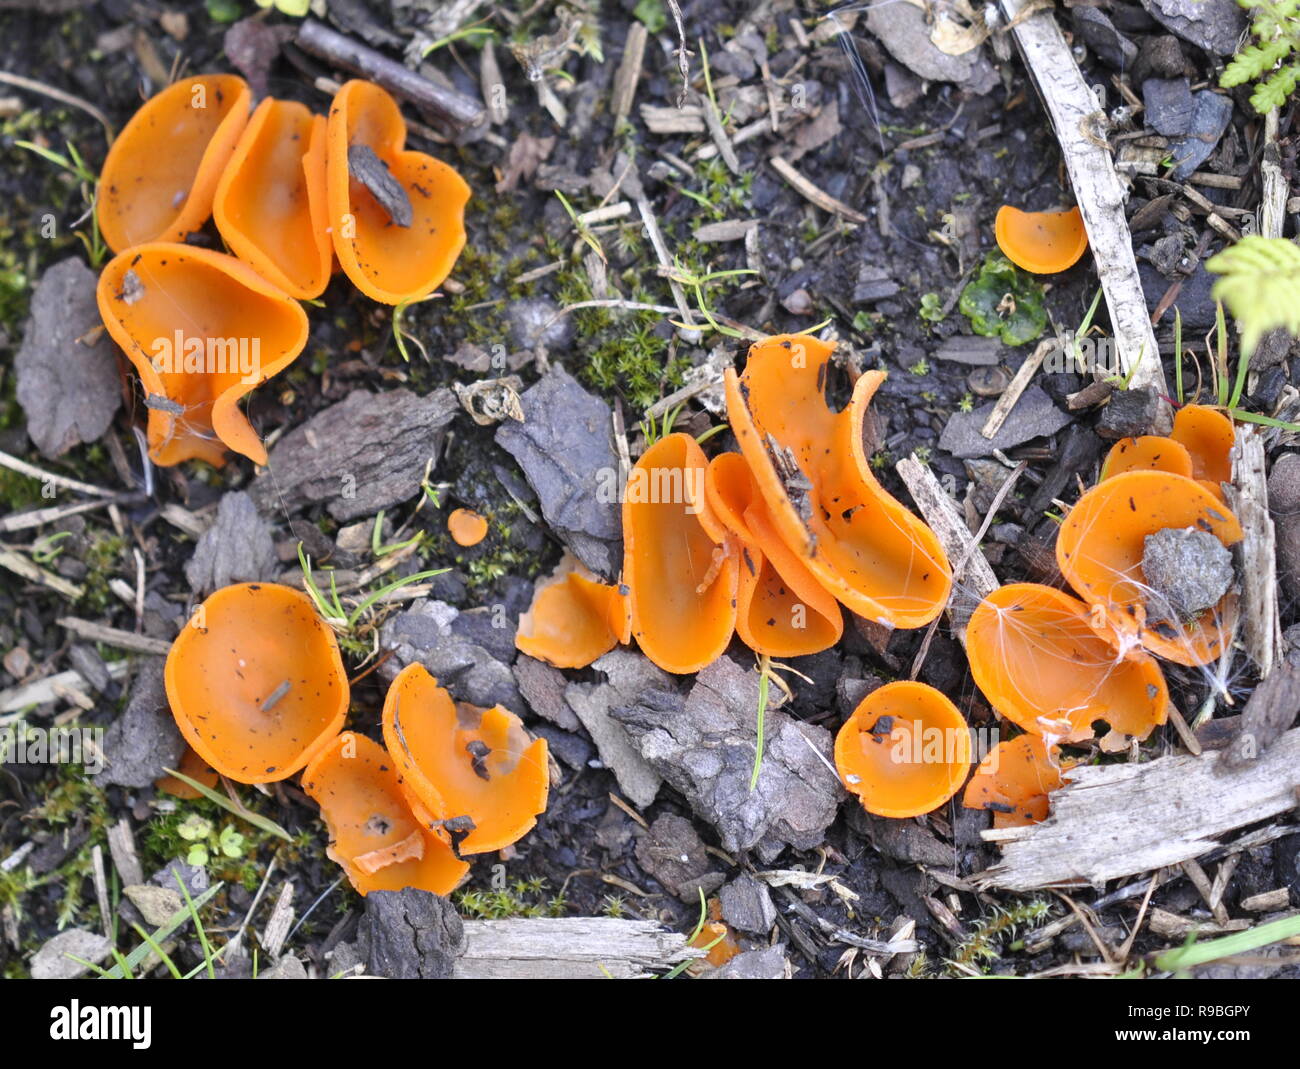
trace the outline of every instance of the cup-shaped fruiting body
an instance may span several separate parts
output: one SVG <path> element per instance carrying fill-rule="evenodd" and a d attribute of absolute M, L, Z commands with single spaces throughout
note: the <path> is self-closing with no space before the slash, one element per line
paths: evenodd
<path fill-rule="evenodd" d="M 457 508 L 449 514 L 447 522 L 448 531 L 454 541 L 459 545 L 465 547 L 475 546 L 485 538 L 489 529 L 488 521 L 479 512 L 464 508 Z"/>
<path fill-rule="evenodd" d="M 1021 269 L 1038 274 L 1049 274 L 1065 271 L 1080 259 L 1088 247 L 1088 239 L 1081 212 L 1077 206 L 1062 212 L 1026 212 L 1009 205 L 999 207 L 995 222 L 995 238 L 1003 254 Z"/>
<path fill-rule="evenodd" d="M 741 640 L 755 652 L 776 657 L 792 657 L 820 652 L 838 643 L 843 631 L 843 614 L 837 601 L 777 535 L 745 459 L 738 453 L 721 453 L 710 462 L 706 477 L 706 496 L 712 512 L 739 543 L 736 630 Z"/>
<path fill-rule="evenodd" d="M 208 788 L 214 788 L 219 780 L 218 774 L 188 743 L 176 771 Z M 155 789 L 185 800 L 192 800 L 202 797 L 202 793 L 189 783 L 171 774 L 166 774 L 154 781 Z"/>
<path fill-rule="evenodd" d="M 362 292 L 376 301 L 394 305 L 424 298 L 446 279 L 465 243 L 464 212 L 471 189 L 451 166 L 422 153 L 405 150 L 406 126 L 395 101 L 386 91 L 370 82 L 354 80 L 343 85 L 333 99 L 328 117 L 326 170 L 329 223 L 335 251 L 345 273 Z M 374 194 L 364 177 L 386 192 L 387 204 Z"/>
<path fill-rule="evenodd" d="M 311 762 L 303 773 L 302 788 L 319 805 L 329 833 L 328 856 L 341 865 L 354 888 L 363 896 L 374 890 L 401 890 L 411 887 L 443 895 L 454 889 L 468 871 L 468 864 L 457 858 L 444 834 L 421 825 L 409 807 L 389 754 L 370 738 L 343 731 Z"/>
<path fill-rule="evenodd" d="M 719 658 L 735 632 L 737 575 L 736 553 L 727 544 L 725 527 L 716 519 L 706 500 L 706 458 L 696 441 L 686 433 L 673 433 L 659 440 L 642 455 L 630 473 L 622 505 L 624 548 L 623 582 L 630 590 L 631 630 L 645 656 L 665 671 L 682 674 L 695 672 Z"/>
<path fill-rule="evenodd" d="M 1157 661 L 1136 648 L 1123 655 L 1093 629 L 1089 606 L 1058 589 L 1038 584 L 1011 584 L 998 588 L 978 605 L 967 624 L 967 650 L 972 676 L 994 709 L 1027 732 L 1073 742 L 1093 737 L 1093 722 L 1103 720 L 1125 735 L 1145 738 L 1155 726 L 1164 722 L 1168 701 L 1166 683 Z"/>
<path fill-rule="evenodd" d="M 1235 440 L 1235 431 L 1232 421 L 1222 413 L 1212 408 L 1198 405 L 1186 405 L 1175 413 L 1171 438 L 1183 446 L 1190 455 L 1193 478 L 1215 484 L 1232 481 L 1231 453 Z"/>
<path fill-rule="evenodd" d="M 846 788 L 858 797 L 865 810 L 880 816 L 899 818 L 916 816 L 933 811 L 954 795 L 969 774 L 972 750 L 969 729 L 959 710 L 945 695 L 929 685 L 911 680 L 884 685 L 866 696 L 836 735 L 834 753 L 836 767 Z"/>
<path fill-rule="evenodd" d="M 588 666 L 619 643 L 619 634 L 615 629 L 615 615 L 625 601 L 617 586 L 600 583 L 577 559 L 566 553 L 553 574 L 537 584 L 530 609 L 521 615 L 515 641 L 516 647 L 525 654 L 559 668 L 579 668 Z"/>
<path fill-rule="evenodd" d="M 292 297 L 307 300 L 321 295 L 330 280 L 333 258 L 326 205 L 325 164 L 326 120 L 298 102 L 267 98 L 257 107 L 242 134 L 221 177 L 213 203 L 213 216 L 221 235 L 234 254 Z"/>
<path fill-rule="evenodd" d="M 1191 478 L 1193 470 L 1193 461 L 1187 450 L 1179 443 L 1167 437 L 1153 435 L 1120 439 L 1110 450 L 1102 467 L 1100 479 L 1104 480 L 1129 471 L 1149 470 L 1162 471 Z"/>
<path fill-rule="evenodd" d="M 726 371 L 728 419 L 765 501 L 774 530 L 819 582 L 850 610 L 871 620 L 902 628 L 921 627 L 936 617 L 948 600 L 952 572 L 935 533 L 882 488 L 872 473 L 863 445 L 863 425 L 871 398 L 885 376 L 880 372 L 867 372 L 856 382 L 850 403 L 838 413 L 831 411 L 824 393 L 833 345 L 808 336 L 787 335 L 767 339 L 752 346 L 743 376 Z"/>
<path fill-rule="evenodd" d="M 1167 530 L 1203 532 L 1227 547 L 1241 540 L 1244 534 L 1232 511 L 1199 483 L 1181 476 L 1152 471 L 1136 471 L 1109 478 L 1084 494 L 1062 522 L 1055 549 L 1059 569 L 1075 591 L 1096 610 L 1089 616 L 1098 632 L 1117 641 L 1121 649 L 1140 644 L 1159 656 L 1183 665 L 1202 665 L 1220 656 L 1235 618 L 1237 598 L 1229 589 L 1216 604 L 1185 618 L 1173 609 L 1169 593 L 1153 588 L 1143 570 L 1148 537 Z"/>
<path fill-rule="evenodd" d="M 977 767 L 963 794 L 963 804 L 966 808 L 992 810 L 994 828 L 1017 827 L 1040 823 L 1048 816 L 1050 804 L 1049 794 L 1065 785 L 1064 773 L 1073 764 L 1061 760 L 1058 748 L 1037 735 L 1025 734 L 1009 740 L 1003 740 L 990 750 Z"/>
<path fill-rule="evenodd" d="M 549 778 L 546 740 L 530 738 L 516 715 L 499 706 L 487 710 L 456 702 L 418 662 L 405 668 L 391 684 L 383 708 L 383 731 L 385 743 L 401 778 L 401 788 L 418 819 L 436 827 L 469 832 L 457 845 L 461 855 L 503 849 L 530 831 L 547 804 Z"/>
<path fill-rule="evenodd" d="M 134 247 L 112 259 L 101 274 L 96 294 L 104 325 L 139 373 L 145 393 L 150 458 L 163 467 L 197 457 L 220 467 L 228 448 L 265 465 L 266 448 L 238 405 L 238 400 L 291 363 L 304 347 L 309 329 L 302 307 L 243 262 L 225 254 L 184 245 L 153 243 Z"/>
<path fill-rule="evenodd" d="M 334 635 L 306 595 L 290 587 L 268 583 L 243 583 L 220 588 L 200 605 L 171 646 L 165 665 L 165 687 L 173 716 L 186 741 L 215 771 L 242 783 L 263 783 L 283 780 L 304 767 L 341 729 L 349 704 L 349 685 Z"/>
<path fill-rule="evenodd" d="M 248 120 L 252 94 L 243 79 L 233 75 L 202 75 L 178 81 L 153 97 L 138 110 L 110 147 L 101 173 L 97 209 L 99 227 L 106 243 L 115 253 L 147 242 L 183 242 L 190 232 L 200 230 L 211 214 L 214 195 L 221 175 Z"/>

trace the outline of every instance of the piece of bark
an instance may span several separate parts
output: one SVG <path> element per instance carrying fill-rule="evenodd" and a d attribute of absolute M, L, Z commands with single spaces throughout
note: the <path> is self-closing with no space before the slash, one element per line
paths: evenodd
<path fill-rule="evenodd" d="M 638 978 L 652 975 L 651 970 L 669 970 L 676 964 L 702 956 L 704 952 L 688 947 L 685 935 L 668 930 L 651 921 L 604 918 L 570 917 L 464 921 L 466 951 L 455 963 L 452 974 L 456 979 L 577 979 Z"/>
<path fill-rule="evenodd" d="M 1247 702 L 1241 715 L 1238 729 L 1220 759 L 1226 768 L 1241 769 L 1255 761 L 1287 730 L 1294 724 L 1300 712 L 1300 668 L 1283 661 L 1280 666 L 1258 684 Z"/>
<path fill-rule="evenodd" d="M 1002 862 L 975 877 L 978 885 L 1019 891 L 1076 883 L 1095 883 L 1151 871 L 1197 857 L 1217 847 L 1216 836 L 1294 810 L 1300 779 L 1300 731 L 1288 731 L 1254 762 L 1236 771 L 1225 766 L 1221 753 L 1165 756 L 1149 763 L 1078 767 L 1068 774 L 1069 784 L 1052 794 L 1052 815 L 1041 825 L 984 831 L 983 838 L 1003 845 Z"/>
<path fill-rule="evenodd" d="M 1240 565 L 1242 636 L 1245 649 L 1263 677 L 1267 677 L 1281 659 L 1282 646 L 1278 597 L 1276 534 L 1269 507 L 1263 438 L 1255 429 L 1243 425 L 1238 427 L 1232 454 L 1234 480 L 1224 490 L 1228 504 L 1241 524 L 1245 536 L 1236 548 Z"/>
<path fill-rule="evenodd" d="M 214 524 L 200 536 L 191 559 L 183 569 L 193 592 L 200 598 L 231 583 L 273 580 L 277 575 L 278 563 L 270 526 L 258 512 L 250 496 L 244 491 L 230 491 L 222 497 Z"/>
<path fill-rule="evenodd" d="M 451 975 L 456 961 L 466 950 L 466 935 L 462 921 L 449 899 L 413 887 L 399 891 L 373 891 L 367 897 L 358 940 L 371 974 L 397 979 L 445 979 Z"/>

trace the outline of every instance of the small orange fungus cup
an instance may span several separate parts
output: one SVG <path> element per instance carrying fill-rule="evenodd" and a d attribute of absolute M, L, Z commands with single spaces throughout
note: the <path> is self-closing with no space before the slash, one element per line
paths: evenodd
<path fill-rule="evenodd" d="M 1130 471 L 1148 470 L 1161 471 L 1191 478 L 1193 470 L 1193 460 L 1184 446 L 1170 438 L 1159 436 L 1142 436 L 1120 439 L 1109 451 L 1101 471 L 1100 481 Z"/>
<path fill-rule="evenodd" d="M 471 829 L 457 847 L 462 855 L 502 849 L 527 834 L 546 807 L 550 782 L 545 739 L 531 739 L 517 716 L 499 706 L 487 710 L 456 702 L 418 662 L 402 670 L 390 686 L 383 709 L 384 740 L 400 777 L 402 791 L 418 819 L 436 828 L 446 825 L 457 830 Z"/>
<path fill-rule="evenodd" d="M 757 653 L 777 657 L 793 657 L 819 652 L 837 644 L 843 633 L 843 614 L 837 601 L 778 536 L 747 464 L 739 453 L 721 453 L 710 462 L 706 477 L 706 496 L 712 511 L 739 543 L 736 631 L 744 643 Z"/>
<path fill-rule="evenodd" d="M 183 242 L 190 232 L 200 230 L 210 216 L 217 185 L 249 117 L 251 95 L 245 80 L 233 75 L 214 74 L 180 80 L 154 96 L 139 109 L 111 145 L 101 173 L 97 209 L 98 225 L 106 243 L 116 254 L 136 245 L 154 242 Z"/>
<path fill-rule="evenodd" d="M 554 574 L 537 585 L 531 606 L 520 618 L 515 644 L 521 652 L 559 668 L 579 668 L 588 666 L 619 643 L 619 635 L 615 629 L 615 617 L 625 600 L 616 586 L 601 583 L 571 555 L 566 554 Z"/>
<path fill-rule="evenodd" d="M 1058 534 L 1056 553 L 1059 569 L 1076 592 L 1096 610 L 1090 615 L 1095 630 L 1123 646 L 1140 644 L 1161 657 L 1182 665 L 1201 665 L 1218 658 L 1229 635 L 1237 604 L 1237 596 L 1229 590 L 1218 604 L 1188 621 L 1148 621 L 1148 608 L 1144 597 L 1145 579 L 1141 568 L 1147 536 L 1168 528 L 1193 528 L 1211 534 L 1227 547 L 1242 539 L 1242 528 L 1230 509 L 1197 482 L 1177 475 L 1153 471 L 1133 471 L 1108 479 L 1085 493 L 1067 515 Z"/>
<path fill-rule="evenodd" d="M 290 296 L 303 300 L 320 296 L 330 280 L 333 258 L 326 204 L 325 161 L 326 120 L 298 102 L 267 98 L 257 107 L 237 143 L 218 184 L 212 210 L 218 230 L 233 253 Z"/>
<path fill-rule="evenodd" d="M 863 445 L 863 425 L 871 398 L 885 377 L 882 372 L 866 372 L 857 381 L 849 405 L 836 414 L 826 402 L 825 387 L 833 345 L 803 334 L 771 337 L 750 347 L 745 373 L 725 372 L 729 421 L 766 505 L 772 527 L 781 540 L 826 590 L 856 614 L 902 629 L 924 626 L 936 617 L 946 604 L 951 586 L 951 569 L 935 533 L 882 488 L 872 473 Z"/>
<path fill-rule="evenodd" d="M 1001 586 L 979 604 L 967 624 L 967 651 L 972 677 L 995 710 L 1027 732 L 1071 742 L 1093 738 L 1093 722 L 1103 720 L 1122 733 L 1142 739 L 1165 720 L 1168 698 L 1164 676 L 1156 660 L 1135 648 L 1125 656 L 1094 630 L 1088 605 L 1053 587 L 1023 583 Z"/>
<path fill-rule="evenodd" d="M 187 744 L 177 771 L 209 788 L 214 788 L 219 781 L 219 774 Z M 204 796 L 188 783 L 169 773 L 155 780 L 154 786 L 158 790 L 185 800 L 193 800 Z"/>
<path fill-rule="evenodd" d="M 224 464 L 227 448 L 265 465 L 267 457 L 264 445 L 236 402 L 291 363 L 305 347 L 309 325 L 302 307 L 240 260 L 224 254 L 185 245 L 154 243 L 137 246 L 113 258 L 101 273 L 97 289 L 98 308 L 106 328 L 139 373 L 147 397 L 149 455 L 154 463 L 164 467 L 197 457 L 217 466 Z"/>
<path fill-rule="evenodd" d="M 395 100 L 379 86 L 359 79 L 346 82 L 334 96 L 328 119 L 326 169 L 328 214 L 333 244 L 341 267 L 357 288 L 374 300 L 394 306 L 426 297 L 446 279 L 465 243 L 464 211 L 471 189 L 452 167 L 423 153 L 405 150 L 406 126 Z M 409 226 L 399 225 L 364 183 L 353 176 L 349 162 L 349 148 L 370 148 L 409 199 L 413 217 Z"/>
<path fill-rule="evenodd" d="M 946 696 L 926 683 L 903 681 L 884 685 L 866 696 L 837 734 L 835 742 L 835 765 L 846 788 L 858 797 L 865 810 L 882 817 L 905 818 L 929 813 L 954 796 L 970 771 L 972 747 L 969 729 L 959 710 Z"/>
<path fill-rule="evenodd" d="M 966 808 L 992 810 L 994 828 L 1017 827 L 1040 823 L 1049 815 L 1049 794 L 1065 784 L 1064 772 L 1072 766 L 1072 762 L 1062 763 L 1058 749 L 1037 735 L 1025 734 L 998 743 L 979 764 L 963 795 L 963 804 Z"/>
<path fill-rule="evenodd" d="M 1050 274 L 1065 271 L 1079 260 L 1088 247 L 1088 239 L 1081 212 L 1077 206 L 1062 212 L 1026 212 L 1009 205 L 1000 207 L 995 220 L 995 237 L 1000 250 L 1012 263 L 1031 273 Z"/>
<path fill-rule="evenodd" d="M 457 508 L 449 514 L 447 522 L 448 531 L 454 541 L 464 547 L 472 547 L 483 541 L 489 530 L 488 520 L 480 514 L 467 508 Z"/>
<path fill-rule="evenodd" d="M 221 588 L 204 601 L 173 643 L 165 663 L 165 686 L 171 710 L 182 735 L 202 760 L 230 779 L 249 784 L 283 780 L 304 767 L 338 732 L 344 721 L 349 703 L 349 685 L 334 635 L 306 595 L 290 587 L 268 583 L 242 583 Z"/>
<path fill-rule="evenodd" d="M 717 659 L 725 650 L 734 632 L 737 602 L 737 555 L 726 543 L 726 529 L 709 508 L 705 489 L 707 462 L 697 442 L 688 434 L 676 433 L 662 438 L 646 451 L 630 472 L 622 508 L 624 544 L 623 582 L 630 588 L 631 631 L 645 656 L 665 671 L 682 674 L 695 672 Z"/>
<path fill-rule="evenodd" d="M 1171 438 L 1185 447 L 1192 460 L 1192 478 L 1215 484 L 1232 481 L 1231 451 L 1235 442 L 1235 431 L 1232 421 L 1222 413 L 1212 408 L 1198 405 L 1186 405 L 1175 413 Z"/>
<path fill-rule="evenodd" d="M 469 865 L 456 857 L 448 841 L 435 831 L 421 826 L 410 810 L 391 759 L 382 747 L 365 736 L 343 731 L 312 760 L 303 775 L 303 790 L 319 805 L 329 833 L 328 857 L 340 864 L 355 889 L 363 896 L 374 890 L 401 890 L 411 886 L 444 896 L 454 889 L 468 871 Z"/>

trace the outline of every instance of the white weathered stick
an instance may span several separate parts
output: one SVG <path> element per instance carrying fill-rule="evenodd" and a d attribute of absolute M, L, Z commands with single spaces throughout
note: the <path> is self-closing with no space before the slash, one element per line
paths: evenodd
<path fill-rule="evenodd" d="M 1281 657 L 1282 645 L 1278 600 L 1275 527 L 1269 511 L 1264 445 L 1260 432 L 1243 425 L 1237 428 L 1236 443 L 1232 451 L 1234 479 L 1232 485 L 1225 487 L 1228 503 L 1243 527 L 1244 537 L 1240 544 L 1242 635 L 1246 651 L 1258 667 L 1262 676 L 1268 676 Z"/>
<path fill-rule="evenodd" d="M 454 978 L 485 979 L 574 979 L 635 978 L 651 975 L 650 970 L 668 969 L 680 962 L 703 956 L 703 951 L 688 947 L 685 935 L 668 930 L 651 921 L 575 917 L 464 921 L 467 950 L 454 964 Z"/>
<path fill-rule="evenodd" d="M 1195 858 L 1217 846 L 1216 836 L 1294 809 L 1300 780 L 1300 728 L 1285 733 L 1253 763 L 1233 772 L 1220 767 L 1221 753 L 1167 756 L 1146 764 L 1124 764 L 1075 768 L 1068 774 L 1069 784 L 1052 794 L 1052 815 L 1042 824 L 983 832 L 984 838 L 1002 843 L 1003 860 L 974 879 L 981 886 L 1023 890 L 1081 882 L 1099 884 L 1107 880 L 1147 872 Z"/>
<path fill-rule="evenodd" d="M 1013 32 L 1026 65 L 1036 83 L 1055 131 L 1084 223 L 1109 312 L 1121 369 L 1135 387 L 1153 387 L 1163 396 L 1167 393 L 1157 346 L 1138 272 L 1124 209 L 1125 192 L 1104 139 L 1105 117 L 1077 64 L 1051 11 L 1045 9 L 1014 24 Z M 1000 0 L 1007 19 L 1014 20 L 1033 0 Z"/>

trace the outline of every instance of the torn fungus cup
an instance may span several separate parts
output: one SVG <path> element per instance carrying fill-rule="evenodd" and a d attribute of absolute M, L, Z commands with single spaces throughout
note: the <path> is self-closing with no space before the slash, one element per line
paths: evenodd
<path fill-rule="evenodd" d="M 1053 587 L 1026 583 L 1003 585 L 978 604 L 967 625 L 966 646 L 972 676 L 994 710 L 1027 732 L 1068 742 L 1093 738 L 1095 721 L 1103 720 L 1125 735 L 1144 738 L 1165 719 L 1169 696 L 1159 663 L 1136 647 L 1124 654 L 1094 630 L 1093 612 L 1081 601 Z"/>
<path fill-rule="evenodd" d="M 195 457 L 221 467 L 227 448 L 265 465 L 266 448 L 236 402 L 294 361 L 306 343 L 309 322 L 301 306 L 238 259 L 221 253 L 185 245 L 153 243 L 135 247 L 115 257 L 102 271 L 97 288 L 98 307 L 105 326 L 139 373 L 147 398 L 149 456 L 156 465 L 170 466 Z"/>
<path fill-rule="evenodd" d="M 454 541 L 459 545 L 465 547 L 472 547 L 483 541 L 489 530 L 488 521 L 480 514 L 467 508 L 457 508 L 449 514 L 447 522 L 448 531 Z"/>
<path fill-rule="evenodd" d="M 328 119 L 326 169 L 329 225 L 338 262 L 357 288 L 376 301 L 396 305 L 427 297 L 446 279 L 465 243 L 464 210 L 471 194 L 468 186 L 452 167 L 423 153 L 405 150 L 406 126 L 394 99 L 376 84 L 354 79 L 343 85 L 333 98 Z M 372 192 L 372 186 L 384 194 L 387 204 Z"/>
<path fill-rule="evenodd" d="M 1048 817 L 1051 793 L 1065 784 L 1064 774 L 1075 762 L 1062 762 L 1058 748 L 1036 735 L 1024 734 L 1013 739 L 1001 741 L 983 758 L 966 787 L 962 800 L 964 808 L 992 810 L 994 828 L 1018 827 L 1039 823 Z"/>
<path fill-rule="evenodd" d="M 600 583 L 575 557 L 566 553 L 552 575 L 537 584 L 530 608 L 520 618 L 515 643 L 521 652 L 559 668 L 581 668 L 589 665 L 618 644 L 620 636 L 615 629 L 616 616 L 624 601 L 617 586 Z"/>
<path fill-rule="evenodd" d="M 713 513 L 739 543 L 736 630 L 742 641 L 757 653 L 777 657 L 803 656 L 827 649 L 839 642 L 843 631 L 843 615 L 839 604 L 777 535 L 745 459 L 738 453 L 721 453 L 710 462 L 706 476 L 706 496 Z"/>
<path fill-rule="evenodd" d="M 1192 459 L 1184 447 L 1170 438 L 1159 436 L 1144 436 L 1120 439 L 1110 450 L 1103 464 L 1099 481 L 1130 471 L 1143 470 L 1162 471 L 1186 477 L 1192 477 L 1193 465 Z"/>
<path fill-rule="evenodd" d="M 154 242 L 183 242 L 190 233 L 201 229 L 211 213 L 217 185 L 248 119 L 252 95 L 242 77 L 216 74 L 180 80 L 154 96 L 140 108 L 110 146 L 100 177 L 97 216 L 103 239 L 116 254 L 136 245 Z"/>
<path fill-rule="evenodd" d="M 304 767 L 341 729 L 349 704 L 349 685 L 334 635 L 306 595 L 290 587 L 268 583 L 243 583 L 220 588 L 200 605 L 171 646 L 165 665 L 165 686 L 172 714 L 185 740 L 214 770 L 236 781 L 250 784 L 281 781 Z"/>
<path fill-rule="evenodd" d="M 1191 477 L 1212 484 L 1216 489 L 1220 483 L 1232 481 L 1231 451 L 1235 442 L 1235 430 L 1231 420 L 1216 409 L 1198 405 L 1187 405 L 1176 411 L 1170 437 L 1183 446 L 1190 455 L 1192 466 Z"/>
<path fill-rule="evenodd" d="M 297 299 L 312 299 L 323 293 L 331 277 L 333 258 L 326 205 L 325 164 L 326 120 L 298 102 L 267 98 L 257 107 L 238 142 L 217 187 L 212 209 L 216 225 L 231 251 L 269 281 Z"/>
<path fill-rule="evenodd" d="M 354 888 L 363 896 L 374 890 L 397 891 L 412 887 L 442 895 L 450 893 L 468 872 L 468 864 L 457 858 L 444 834 L 422 826 L 408 805 L 390 756 L 377 742 L 352 732 L 342 732 L 311 762 L 303 773 L 302 788 L 319 805 L 330 835 L 327 855 L 341 866 Z"/>
<path fill-rule="evenodd" d="M 863 446 L 863 428 L 872 396 L 886 376 L 880 372 L 867 372 L 857 380 L 850 403 L 840 412 L 830 410 L 825 394 L 833 345 L 803 334 L 772 337 L 751 347 L 743 376 L 726 370 L 728 419 L 756 481 L 778 536 L 821 584 L 854 613 L 895 628 L 921 627 L 935 618 L 947 602 L 952 576 L 944 551 L 933 531 L 882 488 L 873 475 Z"/>
<path fill-rule="evenodd" d="M 457 844 L 461 855 L 500 850 L 526 835 L 546 807 L 550 782 L 546 740 L 530 738 L 516 715 L 499 706 L 487 710 L 454 701 L 421 664 L 407 666 L 391 684 L 383 709 L 383 737 L 400 777 L 401 788 L 417 818 L 430 827 L 469 833 Z"/>
<path fill-rule="evenodd" d="M 723 654 L 734 633 L 737 607 L 737 553 L 727 544 L 727 530 L 708 506 L 705 489 L 707 460 L 692 436 L 674 432 L 649 447 L 630 472 L 622 508 L 624 544 L 623 582 L 630 590 L 631 632 L 645 655 L 663 670 L 681 675 L 696 672 Z"/>
<path fill-rule="evenodd" d="M 1064 519 L 1057 538 L 1056 555 L 1060 571 L 1076 592 L 1095 610 L 1089 615 L 1093 628 L 1125 652 L 1139 644 L 1162 658 L 1184 665 L 1201 665 L 1218 658 L 1230 637 L 1237 610 L 1237 595 L 1229 590 L 1217 604 L 1188 619 L 1171 618 L 1166 598 L 1150 587 L 1142 567 L 1147 537 L 1167 529 L 1191 529 L 1211 535 L 1228 548 L 1244 536 L 1237 519 L 1225 505 L 1195 480 L 1162 472 L 1136 470 L 1108 479 L 1084 494 Z"/>
<path fill-rule="evenodd" d="M 1064 212 L 1026 212 L 1009 205 L 999 207 L 995 222 L 995 238 L 1003 254 L 1020 268 L 1035 274 L 1050 274 L 1065 271 L 1076 263 L 1087 249 L 1088 239 L 1080 209 L 1076 206 Z"/>
<path fill-rule="evenodd" d="M 917 816 L 933 811 L 956 794 L 970 771 L 972 746 L 969 729 L 959 710 L 945 695 L 929 685 L 911 680 L 886 684 L 867 695 L 837 733 L 834 751 L 836 767 L 846 788 L 857 797 L 867 811 L 880 816 L 898 818 Z"/>

